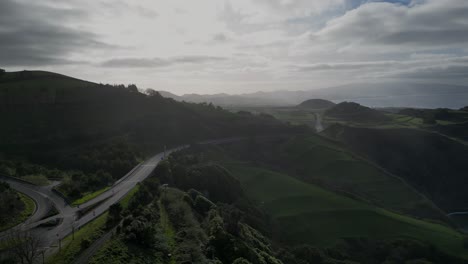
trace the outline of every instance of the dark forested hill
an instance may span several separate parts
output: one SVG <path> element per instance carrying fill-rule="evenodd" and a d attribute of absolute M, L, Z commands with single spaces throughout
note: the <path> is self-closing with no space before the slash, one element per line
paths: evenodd
<path fill-rule="evenodd" d="M 118 138 L 124 139 L 144 151 L 152 151 L 165 145 L 190 142 L 202 139 L 257 134 L 291 132 L 290 128 L 273 119 L 259 116 L 235 114 L 207 104 L 182 103 L 161 96 L 156 91 L 148 95 L 139 92 L 135 85 L 107 85 L 92 83 L 53 73 L 34 71 L 23 71 L 14 73 L 6 73 L 0 76 L 0 118 L 2 126 L 0 130 L 0 147 L 5 153 L 26 154 L 43 156 L 45 152 L 69 150 L 99 143 Z"/>

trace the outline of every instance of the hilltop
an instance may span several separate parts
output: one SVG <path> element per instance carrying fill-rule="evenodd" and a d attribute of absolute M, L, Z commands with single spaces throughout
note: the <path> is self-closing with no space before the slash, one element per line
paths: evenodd
<path fill-rule="evenodd" d="M 321 99 L 309 99 L 299 104 L 297 107 L 301 108 L 314 109 L 327 109 L 332 107 L 336 105 L 332 102 L 327 100 Z"/>

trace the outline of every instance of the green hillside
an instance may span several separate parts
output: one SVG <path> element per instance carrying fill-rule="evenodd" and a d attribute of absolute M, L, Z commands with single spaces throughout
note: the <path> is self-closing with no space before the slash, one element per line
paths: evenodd
<path fill-rule="evenodd" d="M 248 142 L 224 147 L 225 150 L 239 160 L 255 161 L 256 163 L 275 170 L 280 170 L 303 181 L 318 185 L 329 190 L 394 211 L 422 218 L 432 219 L 440 221 L 447 221 L 446 215 L 429 200 L 404 181 L 391 175 L 348 150 L 344 145 L 316 134 L 300 136 L 273 141 L 264 141 Z"/>
<path fill-rule="evenodd" d="M 426 222 L 380 209 L 358 201 L 326 191 L 313 185 L 302 182 L 287 175 L 260 168 L 249 167 L 244 164 L 229 163 L 227 167 L 240 181 L 247 194 L 259 204 L 279 222 L 282 239 L 292 243 L 309 243 L 320 246 L 329 246 L 335 244 L 339 238 L 358 237 L 366 237 L 376 239 L 386 239 L 398 237 L 411 238 L 424 241 L 428 241 L 447 252 L 457 255 L 468 256 L 466 251 L 463 247 L 463 236 L 449 227 Z"/>
<path fill-rule="evenodd" d="M 404 179 L 433 201 L 440 207 L 448 212 L 463 210 L 468 205 L 468 197 L 465 190 L 468 183 L 466 176 L 468 171 L 468 165 L 466 161 L 468 154 L 468 147 L 463 144 L 444 135 L 416 129 L 388 129 L 364 128 L 336 125 L 327 129 L 325 133 L 341 141 L 354 151 L 368 158 L 394 174 Z"/>

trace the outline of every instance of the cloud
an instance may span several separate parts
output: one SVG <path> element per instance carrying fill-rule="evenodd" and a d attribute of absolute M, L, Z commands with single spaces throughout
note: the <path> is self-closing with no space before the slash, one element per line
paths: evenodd
<path fill-rule="evenodd" d="M 260 88 L 255 83 L 262 83 L 261 89 L 306 89 L 343 84 L 349 82 L 394 78 L 408 80 L 452 80 L 459 83 L 466 82 L 465 67 L 468 63 L 468 0 L 284 0 L 203 0 L 195 1 L 177 0 L 165 1 L 141 0 L 134 2 L 122 0 L 89 0 L 71 1 L 49 0 L 34 1 L 22 0 L 0 0 L 0 66 L 13 70 L 34 66 L 98 82 L 113 82 L 136 83 L 140 86 L 161 86 L 177 89 L 181 87 L 220 92 L 232 89 L 255 90 Z"/>
<path fill-rule="evenodd" d="M 311 40 L 330 42 L 335 41 L 343 45 L 386 46 L 405 46 L 413 48 L 432 47 L 464 44 L 468 43 L 468 1 L 462 0 L 449 0 L 443 1 L 429 0 L 421 4 L 406 6 L 382 2 L 365 4 L 356 9 L 348 12 L 344 15 L 328 22 L 324 28 L 318 32 L 311 34 Z"/>
<path fill-rule="evenodd" d="M 438 80 L 444 80 L 444 81 L 461 79 L 467 81 L 468 81 L 468 65 L 446 65 L 448 66 L 425 67 L 413 69 L 409 71 L 397 74 L 395 74 L 395 77 L 415 79 Z"/>
<path fill-rule="evenodd" d="M 359 62 L 337 63 L 323 63 L 308 65 L 296 65 L 292 66 L 293 69 L 304 72 L 315 71 L 338 71 L 345 70 L 360 71 L 364 69 L 374 69 L 372 70 L 381 69 L 385 69 L 391 67 L 395 67 L 404 65 L 406 63 L 395 61 L 371 61 L 369 62 Z"/>
<path fill-rule="evenodd" d="M 85 49 L 108 48 L 112 46 L 100 42 L 94 33 L 70 27 L 64 26 L 64 23 L 76 19 L 84 19 L 87 15 L 78 9 L 57 8 L 46 5 L 41 5 L 34 3 L 24 3 L 19 1 L 5 0 L 0 2 L 0 63 L 5 66 L 36 66 L 47 65 L 80 64 L 85 63 L 81 60 L 70 59 L 70 56 L 73 52 Z"/>
<path fill-rule="evenodd" d="M 105 67 L 122 68 L 155 68 L 172 66 L 182 64 L 201 64 L 206 63 L 224 61 L 228 59 L 222 57 L 206 56 L 195 56 L 183 56 L 173 57 L 165 59 L 161 58 L 120 58 L 108 60 L 101 63 L 100 65 Z"/>

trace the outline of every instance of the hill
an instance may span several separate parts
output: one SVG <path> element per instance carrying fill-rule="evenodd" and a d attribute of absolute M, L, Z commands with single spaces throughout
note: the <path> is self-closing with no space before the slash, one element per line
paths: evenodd
<path fill-rule="evenodd" d="M 0 145 L 2 150 L 25 154 L 39 150 L 53 151 L 81 147 L 98 142 L 102 142 L 117 138 L 124 138 L 144 151 L 152 151 L 163 146 L 209 138 L 225 137 L 259 133 L 280 133 L 291 129 L 274 119 L 251 115 L 240 115 L 206 104 L 180 103 L 163 97 L 156 93 L 149 95 L 139 93 L 135 85 L 108 85 L 92 83 L 53 73 L 28 71 L 7 73 L 0 76 L 0 117 L 5 128 L 0 131 Z"/>
<path fill-rule="evenodd" d="M 326 116 L 340 120 L 353 122 L 366 123 L 375 123 L 388 121 L 390 120 L 386 115 L 379 111 L 358 104 L 353 102 L 344 102 L 336 105 L 325 112 Z"/>
<path fill-rule="evenodd" d="M 334 125 L 323 131 L 328 135 L 343 142 L 354 151 L 361 154 L 392 173 L 403 178 L 447 212 L 458 211 L 468 207 L 468 194 L 464 191 L 468 186 L 466 175 L 468 168 L 466 161 L 468 154 L 468 147 L 441 134 L 415 129 L 385 129 L 354 127 L 339 125 Z"/>
<path fill-rule="evenodd" d="M 276 246 L 311 246 L 319 248 L 329 248 L 321 255 L 325 258 L 342 239 L 368 239 L 372 241 L 391 241 L 395 239 L 412 239 L 429 243 L 449 254 L 467 257 L 463 245 L 463 236 L 448 226 L 420 220 L 380 208 L 366 201 L 353 198 L 348 195 L 329 191 L 280 171 L 267 168 L 254 156 L 248 156 L 238 148 L 245 148 L 242 143 L 238 142 L 225 146 L 194 146 L 171 155 L 166 164 L 154 173 L 163 181 L 193 193 L 189 188 L 195 185 L 187 183 L 202 181 L 205 176 L 213 179 L 210 184 L 196 187 L 209 199 L 223 208 L 227 202 L 244 213 L 226 214 L 234 221 L 244 222 L 265 234 L 271 233 L 270 239 L 274 239 Z M 402 203 L 412 203 L 412 199 L 403 189 L 393 191 L 402 196 Z M 270 152 L 269 144 L 265 142 L 266 150 L 258 145 L 254 147 L 263 153 Z M 368 252 L 372 247 L 365 246 L 360 252 Z M 213 168 L 203 173 L 199 172 L 199 168 Z M 352 184 L 355 186 L 364 185 L 365 181 Z M 243 155 L 243 160 L 236 160 L 238 154 Z M 341 177 L 351 177 L 355 173 L 350 173 Z M 338 252 L 344 253 L 345 249 L 339 247 Z M 279 254 L 277 258 L 284 259 L 285 255 Z M 382 185 L 388 185 L 392 183 L 381 182 Z M 383 181 L 381 177 L 375 181 Z M 321 164 L 318 160 L 314 165 Z"/>
<path fill-rule="evenodd" d="M 71 201 L 79 202 L 81 198 L 90 197 L 99 193 L 133 168 L 142 159 L 167 147 L 190 143 L 205 139 L 289 133 L 294 133 L 302 129 L 289 126 L 273 118 L 260 115 L 245 115 L 233 113 L 212 105 L 177 102 L 163 97 L 158 93 L 153 91 L 146 94 L 140 93 L 135 85 L 108 85 L 92 83 L 53 73 L 34 71 L 4 73 L 0 78 L 0 119 L 3 125 L 0 134 L 0 173 L 25 179 L 39 179 L 43 182 L 47 182 L 47 178 L 62 181 L 61 186 L 55 187 Z"/>
<path fill-rule="evenodd" d="M 392 237 L 409 237 L 424 241 L 429 241 L 440 248 L 456 254 L 462 253 L 462 236 L 450 228 L 445 226 L 429 223 L 393 213 L 332 193 L 295 179 L 287 175 L 259 168 L 233 165 L 227 166 L 235 176 L 239 178 L 242 186 L 250 197 L 256 201 L 279 222 L 280 226 L 284 228 L 281 234 L 283 239 L 289 243 L 297 244 L 306 243 L 323 247 L 334 245 L 340 239 L 346 237 L 365 237 L 375 239 L 388 239 Z"/>
<path fill-rule="evenodd" d="M 422 218 L 446 222 L 448 220 L 440 209 L 405 182 L 389 174 L 351 152 L 343 144 L 314 134 L 285 139 L 252 141 L 230 146 L 223 146 L 224 150 L 237 160 L 252 161 L 257 165 L 271 170 L 283 172 L 300 180 L 346 196 L 394 211 Z M 223 155 L 212 155 L 221 157 Z"/>
<path fill-rule="evenodd" d="M 308 100 L 307 100 L 298 105 L 297 107 L 301 108 L 314 109 L 327 109 L 332 107 L 336 104 L 332 102 L 327 100 L 319 99 L 310 99 Z"/>

